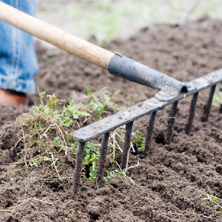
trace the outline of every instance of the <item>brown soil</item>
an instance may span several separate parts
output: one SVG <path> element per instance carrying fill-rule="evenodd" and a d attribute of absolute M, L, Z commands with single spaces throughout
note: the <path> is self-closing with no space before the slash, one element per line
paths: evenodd
<path fill-rule="evenodd" d="M 167 124 L 168 109 L 163 111 L 159 111 L 156 120 L 151 156 L 141 160 L 138 155 L 130 155 L 129 165 L 135 165 L 139 160 L 139 166 L 130 169 L 135 184 L 125 179 L 116 177 L 106 182 L 104 186 L 98 188 L 95 182 L 87 181 L 82 183 L 78 195 L 72 196 L 72 176 L 74 169 L 74 160 L 67 159 L 59 165 L 59 169 L 62 179 L 58 180 L 56 176 L 48 166 L 44 166 L 35 168 L 29 167 L 18 172 L 13 170 L 21 160 L 17 155 L 16 148 L 18 139 L 15 135 L 17 131 L 14 121 L 19 114 L 28 111 L 25 107 L 14 108 L 10 107 L 1 107 L 0 128 L 0 221 L 66 221 L 127 221 L 218 221 L 222 221 L 222 215 L 218 207 L 203 199 L 202 193 L 207 193 L 218 197 L 221 205 L 222 191 L 222 149 L 221 145 L 222 137 L 222 115 L 218 108 L 213 106 L 208 123 L 202 121 L 202 113 L 207 100 L 208 90 L 200 94 L 193 128 L 190 135 L 185 134 L 184 129 L 188 116 L 190 99 L 185 99 L 179 103 L 173 140 L 170 145 L 163 145 L 165 131 Z M 205 18 L 189 24 L 186 30 L 178 26 L 160 25 L 151 30 L 145 29 L 127 41 L 119 40 L 113 41 L 106 47 L 113 51 L 117 51 L 162 72 L 182 81 L 188 81 L 221 68 L 222 50 L 222 22 Z M 62 52 L 57 56 L 51 54 L 37 44 L 37 50 L 40 66 L 40 71 L 36 78 L 37 84 L 41 91 L 47 89 L 48 94 L 56 94 L 67 101 L 71 100 L 74 90 L 78 96 L 86 94 L 83 86 L 84 82 L 93 92 L 106 86 L 112 91 L 121 90 L 121 96 L 130 99 L 131 94 L 135 96 L 135 102 L 142 101 L 154 95 L 154 90 L 126 80 L 110 75 L 105 71 L 70 54 Z M 139 129 L 144 133 L 148 117 L 137 120 L 133 131 Z M 38 94 L 32 96 L 33 100 L 38 102 Z M 215 217 L 209 218 L 214 213 Z M 219 83 L 217 90 L 221 87 Z"/>

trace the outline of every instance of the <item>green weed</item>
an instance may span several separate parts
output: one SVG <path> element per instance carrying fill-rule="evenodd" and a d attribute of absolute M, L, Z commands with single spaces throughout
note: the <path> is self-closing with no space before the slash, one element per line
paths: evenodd
<path fill-rule="evenodd" d="M 15 168 L 12 170 L 16 173 L 19 172 L 25 168 L 21 168 L 17 169 Z"/>
<path fill-rule="evenodd" d="M 222 206 L 218 203 L 217 202 L 218 198 L 213 196 L 209 194 L 202 193 L 202 195 L 206 198 L 202 199 L 210 202 L 211 202 L 213 206 L 217 206 L 219 211 L 222 212 Z M 209 218 L 212 218 L 216 216 L 215 213 L 214 213 L 210 215 Z"/>
<path fill-rule="evenodd" d="M 89 176 L 89 178 L 87 179 L 94 181 L 96 180 L 98 165 L 99 159 L 99 155 L 100 149 L 96 147 L 91 143 L 90 142 L 86 142 L 84 150 L 84 156 L 83 165 L 88 166 L 90 167 Z"/>
<path fill-rule="evenodd" d="M 145 147 L 145 140 L 143 137 L 142 139 L 142 135 L 141 131 L 136 131 L 136 136 L 134 140 L 133 141 L 134 145 L 135 144 L 139 151 L 144 151 Z"/>
<path fill-rule="evenodd" d="M 89 167 L 89 175 L 88 179 L 92 181 L 94 181 L 96 180 L 98 167 L 99 157 L 100 150 L 99 148 L 94 146 L 92 143 L 88 142 L 86 142 L 84 149 L 84 156 L 83 165 L 86 167 L 84 168 Z M 107 181 L 113 177 L 117 176 L 122 177 L 123 177 L 122 173 L 117 169 L 113 171 L 110 171 L 106 170 L 106 176 L 104 176 L 104 179 Z"/>
<path fill-rule="evenodd" d="M 90 104 L 87 106 L 90 108 L 94 111 L 96 112 L 96 117 L 97 119 L 101 119 L 102 118 L 102 114 L 104 110 L 107 106 L 107 103 L 102 103 L 99 101 L 97 99 L 97 102 L 94 96 L 93 96 L 91 92 L 85 84 L 84 83 L 84 88 L 85 88 L 89 96 L 92 100 Z M 102 94 L 101 97 L 102 99 Z"/>
<path fill-rule="evenodd" d="M 216 107 L 220 107 L 218 106 L 222 105 L 222 91 L 221 91 L 217 94 L 215 93 L 213 97 L 212 105 Z"/>
<path fill-rule="evenodd" d="M 210 201 L 215 207 L 215 205 L 219 207 L 219 211 L 222 212 L 222 206 L 220 206 L 217 202 L 218 198 L 213 196 L 209 194 L 205 194 L 203 193 L 201 194 L 205 197 L 204 200 Z"/>
<path fill-rule="evenodd" d="M 105 173 L 106 171 L 106 176 L 103 178 L 107 181 L 112 178 L 117 176 L 123 178 L 124 176 L 124 174 L 120 171 L 118 169 L 114 169 L 116 170 L 110 171 L 106 170 Z"/>
<path fill-rule="evenodd" d="M 38 167 L 39 164 L 40 166 L 40 161 L 42 157 L 38 156 L 34 158 L 29 161 L 29 165 L 32 166 Z"/>
<path fill-rule="evenodd" d="M 46 157 L 46 155 L 43 159 L 44 161 L 48 161 L 52 164 L 49 166 L 53 167 L 53 163 L 54 164 L 60 159 L 58 158 L 54 158 L 53 155 L 50 159 L 50 157 Z M 52 155 L 52 153 L 50 152 L 48 153 Z"/>
<path fill-rule="evenodd" d="M 98 97 L 93 95 L 85 84 L 85 88 L 91 100 L 88 104 L 75 104 L 71 101 L 68 105 L 64 105 L 62 108 L 58 109 L 58 105 L 62 103 L 62 100 L 58 99 L 56 95 L 47 95 L 48 102 L 45 102 L 46 91 L 42 92 L 38 90 L 41 104 L 32 107 L 29 112 L 18 117 L 17 121 L 22 128 L 20 137 L 22 137 L 24 145 L 18 150 L 17 155 L 22 157 L 23 155 L 27 161 L 29 167 L 39 167 L 43 164 L 49 164 L 50 168 L 54 168 L 59 178 L 60 176 L 58 166 L 60 165 L 60 161 L 63 157 L 63 155 L 70 155 L 75 156 L 78 144 L 72 137 L 73 130 L 80 127 L 89 118 L 94 120 L 101 119 L 105 111 L 109 110 L 116 109 L 116 105 L 112 100 L 111 96 L 108 95 L 104 89 Z M 85 146 L 83 164 L 85 168 L 86 177 L 92 181 L 96 180 L 99 158 L 100 149 L 88 141 Z M 113 175 L 117 176 L 122 174 L 116 171 L 114 172 L 116 173 L 107 171 L 106 179 L 110 179 Z"/>

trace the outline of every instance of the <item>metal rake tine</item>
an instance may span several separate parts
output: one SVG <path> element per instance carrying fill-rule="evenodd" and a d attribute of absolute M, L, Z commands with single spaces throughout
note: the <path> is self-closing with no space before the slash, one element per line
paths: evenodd
<path fill-rule="evenodd" d="M 146 133 L 145 144 L 144 155 L 147 156 L 150 152 L 151 143 L 152 137 L 153 128 L 154 128 L 155 119 L 157 111 L 155 111 L 151 113 L 150 116 L 149 125 L 147 126 Z"/>
<path fill-rule="evenodd" d="M 176 111 L 178 103 L 178 101 L 177 101 L 175 102 L 174 102 L 171 108 L 168 122 L 167 132 L 166 136 L 165 143 L 168 144 L 171 142 L 174 128 L 174 124 L 175 120 Z"/>
<path fill-rule="evenodd" d="M 192 126 L 195 114 L 196 103 L 198 98 L 199 92 L 197 92 L 193 95 L 190 108 L 188 123 L 186 125 L 185 130 L 186 134 L 189 134 L 191 131 Z"/>
<path fill-rule="evenodd" d="M 176 109 L 179 101 L 188 96 L 196 94 L 193 98 L 191 104 L 190 112 L 191 113 L 187 123 L 191 125 L 193 120 L 192 113 L 194 114 L 196 102 L 198 96 L 197 92 L 204 90 L 207 88 L 211 87 L 210 94 L 208 101 L 208 105 L 205 114 L 205 119 L 207 120 L 209 116 L 213 95 L 215 91 L 216 84 L 222 82 L 222 69 L 220 69 L 211 73 L 188 82 L 189 90 L 172 99 L 168 99 L 169 93 L 167 92 L 161 97 L 168 98 L 167 100 L 160 100 L 156 98 L 152 98 L 145 101 L 139 104 L 133 106 L 123 111 L 121 111 L 115 114 L 90 125 L 77 130 L 73 133 L 73 137 L 77 140 L 82 142 L 79 142 L 78 152 L 77 157 L 74 176 L 73 188 L 76 193 L 80 182 L 81 169 L 83 157 L 84 146 L 84 142 L 89 141 L 103 135 L 102 150 L 100 151 L 100 155 L 97 179 L 101 181 L 103 178 L 104 171 L 106 158 L 107 146 L 109 134 L 108 132 L 112 131 L 118 127 L 128 124 L 127 132 L 130 128 L 129 120 L 131 122 L 140 118 L 145 115 L 150 114 L 150 121 L 147 130 L 145 150 L 146 153 L 150 152 L 150 146 L 152 139 L 152 133 L 154 125 L 156 112 L 169 105 L 172 104 L 169 116 L 168 125 L 165 139 L 164 143 L 170 143 L 172 138 L 174 127 L 175 117 L 176 113 Z M 125 146 L 127 151 L 128 146 Z"/>
<path fill-rule="evenodd" d="M 123 151 L 121 162 L 121 168 L 124 169 L 126 168 L 127 158 L 128 151 L 130 147 L 130 141 L 132 132 L 133 122 L 133 121 L 131 122 L 127 124 L 126 123 L 126 128 L 125 139 Z"/>
<path fill-rule="evenodd" d="M 99 162 L 97 174 L 97 180 L 98 182 L 102 182 L 103 177 L 104 173 L 105 164 L 106 162 L 107 148 L 109 137 L 109 131 L 107 134 L 106 132 L 103 136 L 102 142 L 100 150 Z"/>
<path fill-rule="evenodd" d="M 79 142 L 78 145 L 77 155 L 76 160 L 74 173 L 73 178 L 73 188 L 74 194 L 77 193 L 79 187 L 81 175 L 82 166 L 84 150 L 85 142 Z"/>
<path fill-rule="evenodd" d="M 212 104 L 213 96 L 216 88 L 216 84 L 214 85 L 210 88 L 209 97 L 206 105 L 204 111 L 203 117 L 203 121 L 206 122 L 208 121 L 211 108 Z"/>

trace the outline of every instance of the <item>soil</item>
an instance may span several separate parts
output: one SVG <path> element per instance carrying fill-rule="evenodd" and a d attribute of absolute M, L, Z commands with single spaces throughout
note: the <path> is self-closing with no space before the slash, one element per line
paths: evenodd
<path fill-rule="evenodd" d="M 151 155 L 142 159 L 137 155 L 130 154 L 129 166 L 134 166 L 139 162 L 139 166 L 130 169 L 128 173 L 133 174 L 134 185 L 130 180 L 117 177 L 111 179 L 99 188 L 95 182 L 89 181 L 82 182 L 78 194 L 72 195 L 72 177 L 74 169 L 75 160 L 67 159 L 59 165 L 59 170 L 62 178 L 60 181 L 48 166 L 30 167 L 17 172 L 14 170 L 21 161 L 16 152 L 17 141 L 15 120 L 18 115 L 29 110 L 25 107 L 0 107 L 0 221 L 114 221 L 159 221 L 222 221 L 222 214 L 219 210 L 219 206 L 214 206 L 208 201 L 203 199 L 203 193 L 218 197 L 217 202 L 222 205 L 222 149 L 221 145 L 222 137 L 222 114 L 217 106 L 212 108 L 208 122 L 202 122 L 202 115 L 209 91 L 207 90 L 200 93 L 193 127 L 191 132 L 188 136 L 184 130 L 188 117 L 190 98 L 183 100 L 179 103 L 172 142 L 168 145 L 163 143 L 167 124 L 168 109 L 157 112 Z M 159 25 L 152 29 L 145 28 L 127 40 L 118 39 L 111 42 L 107 47 L 110 51 L 117 51 L 133 59 L 173 77 L 185 82 L 221 68 L 222 50 L 222 21 L 216 21 L 206 17 L 190 23 L 186 28 L 176 25 Z M 56 94 L 67 102 L 85 95 L 84 83 L 93 92 L 106 86 L 112 91 L 120 90 L 120 95 L 128 100 L 135 98 L 135 103 L 143 101 L 153 96 L 156 91 L 146 87 L 111 75 L 107 72 L 66 52 L 62 52 L 58 55 L 49 51 L 37 44 L 36 47 L 39 60 L 40 70 L 36 78 L 37 86 L 42 90 L 47 89 L 48 94 Z M 135 122 L 134 130 L 140 130 L 144 133 L 148 120 L 147 116 Z M 34 102 L 39 103 L 38 94 L 30 96 Z M 222 87 L 218 84 L 217 91 Z M 89 40 L 95 42 L 94 37 Z"/>

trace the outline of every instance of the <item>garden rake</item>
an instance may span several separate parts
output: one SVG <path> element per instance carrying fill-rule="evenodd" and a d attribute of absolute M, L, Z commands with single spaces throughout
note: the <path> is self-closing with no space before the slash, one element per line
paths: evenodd
<path fill-rule="evenodd" d="M 86 142 L 103 135 L 100 153 L 97 176 L 97 182 L 102 182 L 104 173 L 109 135 L 110 132 L 121 126 L 126 125 L 125 139 L 121 161 L 121 168 L 126 169 L 128 150 L 129 152 L 133 123 L 135 120 L 141 118 L 142 116 L 150 114 L 150 119 L 146 131 L 144 157 L 150 153 L 151 140 L 157 111 L 162 109 L 167 106 L 172 104 L 169 116 L 165 142 L 168 145 L 171 141 L 174 128 L 174 124 L 177 106 L 179 101 L 188 96 L 193 96 L 191 103 L 188 121 L 185 130 L 188 135 L 190 133 L 195 113 L 196 104 L 199 92 L 210 87 L 210 91 L 209 96 L 204 113 L 204 120 L 207 121 L 209 116 L 213 97 L 217 83 L 222 82 L 222 69 L 216 71 L 186 83 L 181 82 L 164 74 L 135 61 L 123 56 L 119 53 L 113 53 L 65 32 L 48 24 L 30 16 L 4 3 L 0 2 L 0 19 L 25 31 L 58 47 L 74 54 L 109 71 L 110 73 L 155 89 L 160 89 L 154 97 L 92 124 L 78 130 L 73 133 L 74 138 L 79 141 L 78 147 L 73 180 L 73 189 L 75 194 L 78 190 L 82 168 L 84 148 Z"/>

